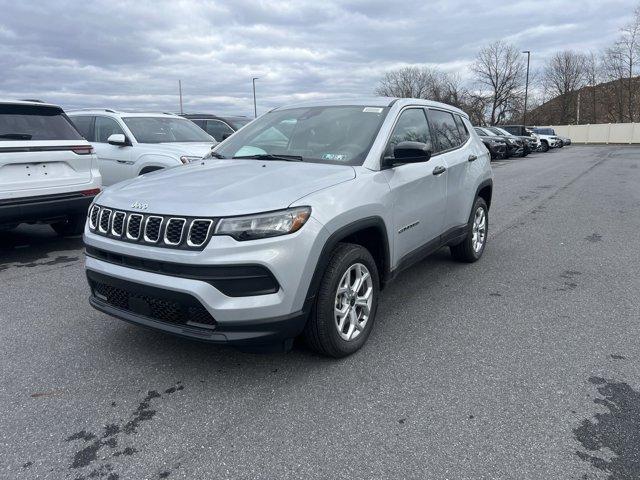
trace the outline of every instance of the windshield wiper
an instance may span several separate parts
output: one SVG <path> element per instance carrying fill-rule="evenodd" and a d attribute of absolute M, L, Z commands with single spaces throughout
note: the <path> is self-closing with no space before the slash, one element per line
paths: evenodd
<path fill-rule="evenodd" d="M 239 156 L 232 157 L 235 159 L 248 159 L 269 160 L 292 161 L 303 161 L 303 157 L 298 155 L 270 154 L 255 154 L 257 155 Z"/>
<path fill-rule="evenodd" d="M 15 140 L 30 140 L 33 136 L 29 134 L 19 133 L 8 133 L 6 134 L 0 134 L 0 138 L 3 138 Z"/>
<path fill-rule="evenodd" d="M 213 157 L 219 159 L 226 159 L 227 157 L 217 152 L 210 152 L 211 157 Z"/>

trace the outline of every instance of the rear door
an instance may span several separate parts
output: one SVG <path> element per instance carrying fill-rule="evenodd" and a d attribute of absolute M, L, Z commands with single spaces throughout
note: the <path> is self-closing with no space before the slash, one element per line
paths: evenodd
<path fill-rule="evenodd" d="M 420 249 L 431 241 L 438 238 L 441 232 L 444 219 L 446 196 L 446 173 L 434 174 L 434 169 L 441 164 L 434 158 L 426 162 L 397 165 L 384 171 L 390 186 L 394 206 L 393 213 L 394 220 L 396 259 L 400 261 L 413 253 L 419 253 Z M 415 141 L 427 144 L 433 150 L 432 136 L 424 109 L 420 107 L 411 107 L 403 110 L 398 117 L 385 151 L 385 156 L 393 156 L 393 148 L 401 141 Z"/>
<path fill-rule="evenodd" d="M 59 107 L 44 105 L 12 104 L 0 104 L 0 197 L 12 198 L 53 193 L 45 190 L 60 187 L 78 186 L 78 190 L 93 181 L 90 145 L 84 139 Z"/>
<path fill-rule="evenodd" d="M 103 182 L 103 185 L 108 186 L 126 179 L 132 177 L 132 164 L 133 146 L 110 145 L 107 141 L 112 134 L 122 134 L 127 137 L 123 129 L 116 120 L 110 117 L 97 115 L 95 118 L 94 129 L 94 138 L 93 145 L 98 156 L 99 167 Z"/>

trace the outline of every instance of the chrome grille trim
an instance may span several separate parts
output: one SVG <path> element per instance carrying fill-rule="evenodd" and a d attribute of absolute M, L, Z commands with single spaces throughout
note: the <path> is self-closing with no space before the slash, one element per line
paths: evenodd
<path fill-rule="evenodd" d="M 122 211 L 117 211 L 113 213 L 113 218 L 111 222 L 111 230 L 110 228 L 111 235 L 118 236 L 116 237 L 121 237 L 124 231 L 126 217 L 126 213 Z M 122 217 L 122 224 L 121 229 L 118 233 L 115 228 L 116 218 L 121 215 Z"/>
<path fill-rule="evenodd" d="M 164 237 L 163 239 L 165 244 L 171 246 L 176 246 L 181 244 L 184 232 L 184 228 L 186 224 L 186 218 L 172 217 L 167 220 L 167 223 L 164 232 Z M 167 237 L 168 232 L 172 222 L 179 221 L 183 223 L 181 228 L 179 240 L 175 243 L 170 241 Z"/>
<path fill-rule="evenodd" d="M 89 214 L 89 226 L 91 230 L 95 230 L 97 227 L 97 223 L 99 219 L 101 207 L 97 205 L 93 205 Z M 93 212 L 96 212 L 95 221 L 93 219 Z"/>
<path fill-rule="evenodd" d="M 111 218 L 112 210 L 107 208 L 102 208 L 104 209 L 101 209 L 98 221 L 98 231 L 104 234 L 108 232 L 111 221 Z M 103 221 L 103 218 L 106 213 L 107 215 L 107 224 L 106 228 L 103 229 L 102 225 Z"/>
<path fill-rule="evenodd" d="M 210 219 L 202 218 L 197 218 L 192 220 L 189 226 L 187 237 L 187 245 L 190 247 L 199 247 L 203 245 L 208 241 L 212 226 L 214 222 Z M 204 239 L 201 243 L 195 243 L 191 241 L 191 232 L 195 222 L 208 222 L 208 226 Z"/>
<path fill-rule="evenodd" d="M 126 238 L 130 240 L 138 240 L 143 227 L 143 215 L 139 214 L 131 213 L 127 219 L 126 226 Z M 140 218 L 140 225 L 139 229 L 138 234 L 137 236 L 132 236 L 130 233 L 130 225 L 131 221 L 134 217 L 136 218 Z"/>
<path fill-rule="evenodd" d="M 162 230 L 162 226 L 164 222 L 164 218 L 160 216 L 154 215 L 148 215 L 144 222 L 144 230 L 143 239 L 147 242 L 152 243 L 156 243 L 160 241 Z M 159 219 L 160 223 L 158 227 L 158 231 L 157 238 L 154 240 L 147 235 L 148 224 L 151 219 Z"/>

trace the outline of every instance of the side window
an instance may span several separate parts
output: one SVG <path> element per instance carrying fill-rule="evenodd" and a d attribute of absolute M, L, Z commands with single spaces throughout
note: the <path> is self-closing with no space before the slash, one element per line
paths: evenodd
<path fill-rule="evenodd" d="M 385 155 L 388 157 L 393 157 L 393 151 L 395 146 L 400 142 L 409 141 L 425 143 L 429 149 L 433 150 L 431 134 L 423 108 L 413 108 L 405 110 L 401 113 L 400 117 L 395 126 L 389 141 Z"/>
<path fill-rule="evenodd" d="M 470 135 L 464 122 L 460 115 L 455 115 L 454 117 L 456 125 L 457 125 L 459 134 L 460 136 L 460 140 L 462 144 L 466 142 Z"/>
<path fill-rule="evenodd" d="M 224 134 L 231 134 L 235 131 L 223 122 L 216 120 L 207 120 L 206 127 L 205 131 L 212 136 L 218 141 L 222 141 Z"/>
<path fill-rule="evenodd" d="M 192 123 L 193 121 L 197 126 L 206 131 L 206 121 L 204 120 L 195 120 L 191 119 Z"/>
<path fill-rule="evenodd" d="M 93 124 L 94 116 L 89 116 L 84 115 L 80 116 L 70 117 L 73 123 L 84 138 L 89 141 L 94 141 L 93 130 Z"/>
<path fill-rule="evenodd" d="M 122 129 L 114 119 L 106 117 L 97 116 L 95 119 L 95 141 L 101 143 L 107 143 L 107 139 L 113 134 L 124 134 L 124 131 Z"/>
<path fill-rule="evenodd" d="M 428 110 L 429 120 L 434 136 L 437 141 L 438 148 L 437 151 L 442 151 L 452 149 L 458 147 L 461 143 L 459 131 L 453 116 L 451 113 L 439 110 Z"/>

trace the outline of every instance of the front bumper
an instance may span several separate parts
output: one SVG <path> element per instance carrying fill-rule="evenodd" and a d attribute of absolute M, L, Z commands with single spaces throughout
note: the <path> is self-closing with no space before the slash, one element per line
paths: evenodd
<path fill-rule="evenodd" d="M 92 292 L 90 302 L 96 309 L 127 321 L 173 334 L 216 343 L 271 343 L 297 336 L 303 329 L 308 313 L 309 287 L 323 245 L 329 234 L 312 216 L 305 226 L 295 234 L 247 242 L 238 242 L 227 236 L 213 237 L 203 251 L 178 250 L 129 243 L 97 235 L 85 229 L 85 241 L 87 245 L 86 270 Z M 261 266 L 274 277 L 278 290 L 246 295 L 237 295 L 237 288 L 229 288 L 229 278 L 205 277 L 193 274 L 198 268 L 216 272 L 218 268 L 228 272 L 236 267 L 248 265 Z M 189 316 L 176 319 L 154 310 L 159 305 L 170 309 L 177 308 L 185 313 L 191 307 L 205 311 L 208 316 L 204 326 Z M 114 302 L 95 289 L 97 280 L 102 283 L 125 291 L 125 300 Z M 165 267 L 181 265 L 186 268 L 179 274 Z M 108 257 L 95 255 L 95 249 L 109 253 Z M 139 265 L 132 263 L 131 259 L 139 260 Z M 164 300 L 172 305 L 166 307 Z M 231 280 L 237 283 L 237 276 Z M 144 293 L 152 289 L 152 294 Z"/>
<path fill-rule="evenodd" d="M 6 199 L 0 201 L 0 224 L 8 224 L 30 222 L 47 222 L 62 219 L 71 215 L 86 213 L 88 208 L 95 196 L 95 191 L 86 191 L 91 193 L 75 192 L 60 194 Z"/>
<path fill-rule="evenodd" d="M 294 338 L 301 333 L 305 325 L 308 312 L 300 311 L 285 316 L 248 321 L 218 323 L 211 315 L 202 314 L 203 307 L 196 298 L 184 293 L 179 296 L 174 292 L 146 286 L 104 275 L 88 270 L 87 276 L 91 289 L 90 304 L 97 310 L 128 322 L 174 335 L 211 343 L 223 343 L 236 345 L 275 344 Z M 197 313 L 191 314 L 188 322 L 174 321 L 180 317 L 179 309 L 186 312 L 192 309 L 200 309 Z M 105 286 L 112 290 L 118 289 L 120 301 L 114 297 L 105 295 Z M 126 291 L 126 298 L 121 294 Z M 122 298 L 128 305 L 123 305 Z"/>

